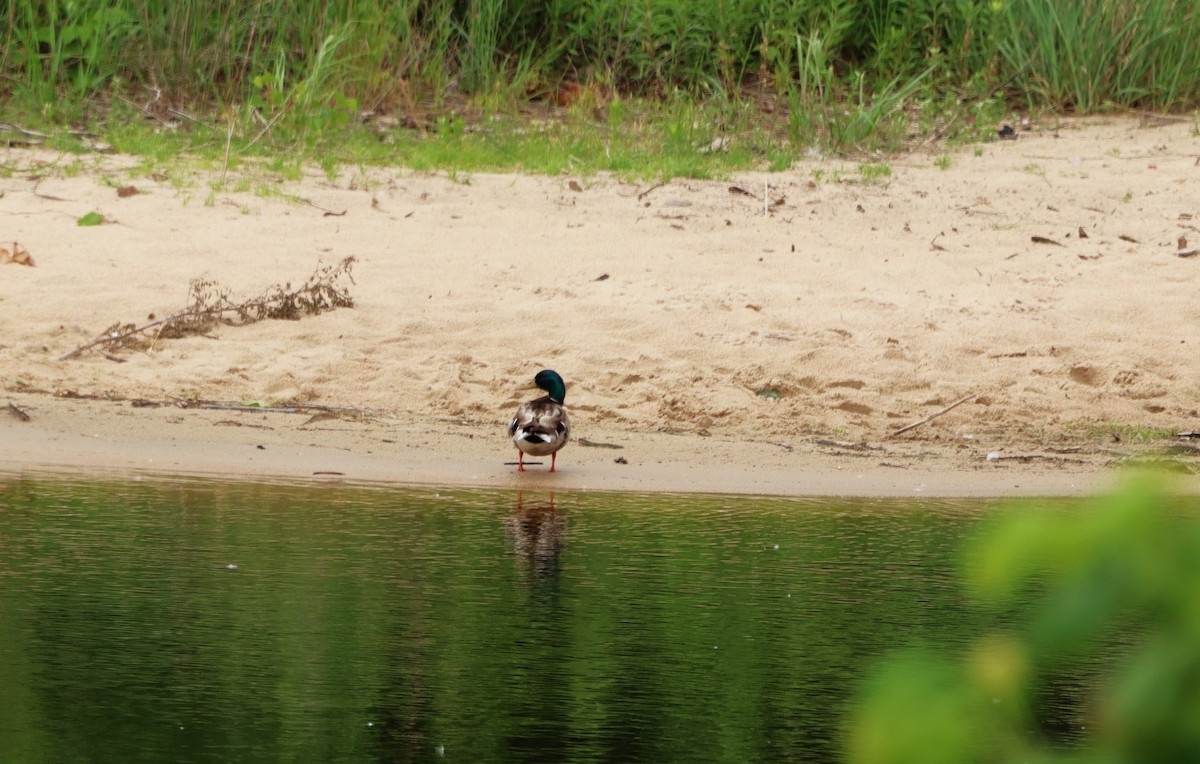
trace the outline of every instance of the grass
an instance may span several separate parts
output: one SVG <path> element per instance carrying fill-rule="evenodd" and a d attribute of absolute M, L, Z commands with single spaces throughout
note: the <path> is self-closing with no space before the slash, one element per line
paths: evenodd
<path fill-rule="evenodd" d="M 1029 72 L 1020 82 L 1019 97 L 1030 107 L 1044 106 L 1087 113 L 1112 105 L 1159 108 L 1196 105 L 1200 50 L 1192 43 L 1200 33 L 1200 18 L 1193 3 L 1176 0 L 1151 0 L 1135 3 L 1106 0 L 1079 0 L 1069 3 L 1055 3 L 1042 0 L 1012 0 L 1006 13 L 1000 14 L 997 46 L 1008 66 Z"/>
<path fill-rule="evenodd" d="M 1108 441 L 1131 442 L 1143 443 L 1174 439 L 1178 429 L 1168 429 L 1137 425 L 1113 423 L 1092 423 L 1086 427 L 1087 434 L 1091 437 Z"/>
<path fill-rule="evenodd" d="M 210 160 L 228 153 L 231 165 L 262 157 L 308 157 L 332 175 L 341 164 L 404 164 L 459 173 L 500 168 L 549 173 L 607 170 L 644 177 L 711 176 L 750 166 L 783 171 L 808 150 L 845 155 L 898 148 L 927 136 L 978 141 L 1010 108 L 1092 111 L 1114 108 L 1189 109 L 1200 103 L 1200 15 L 1182 0 L 1082 0 L 1068 4 L 1034 0 L 787 1 L 783 0 L 588 0 L 346 0 L 256 0 L 252 3 L 187 0 L 164 4 L 140 0 L 45 0 L 8 4 L 0 34 L 0 96 L 7 120 L 42 129 L 60 128 L 53 140 L 68 144 L 61 127 L 85 128 L 121 150 L 164 161 L 181 149 Z"/>
<path fill-rule="evenodd" d="M 868 184 L 880 181 L 883 179 L 891 177 L 892 171 L 890 165 L 879 163 L 868 163 L 860 166 L 859 170 L 863 182 Z"/>

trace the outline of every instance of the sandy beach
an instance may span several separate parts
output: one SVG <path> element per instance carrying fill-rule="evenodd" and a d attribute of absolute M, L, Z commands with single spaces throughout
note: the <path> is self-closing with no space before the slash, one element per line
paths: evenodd
<path fill-rule="evenodd" d="M 802 159 L 789 172 L 640 184 L 609 177 L 431 174 L 399 169 L 345 169 L 334 179 L 315 169 L 297 182 L 244 166 L 217 192 L 211 176 L 180 164 L 146 174 L 137 158 L 95 155 L 69 173 L 63 156 L 23 149 L 0 150 L 12 174 L 0 180 L 0 247 L 27 250 L 35 265 L 0 264 L 0 472 L 158 473 L 471 486 L 795 495 L 934 496 L 1067 495 L 1103 489 L 1123 466 L 1153 456 L 1191 474 L 1200 441 L 1161 435 L 1200 430 L 1200 256 L 1179 256 L 1200 245 L 1200 141 L 1192 121 L 1120 117 L 1035 125 L 1016 139 L 875 159 L 891 171 L 862 174 L 859 160 Z M 357 304 L 297 320 L 265 320 L 108 353 L 101 347 L 61 359 L 117 323 L 144 323 L 186 308 L 192 279 L 215 281 L 238 300 L 290 283 L 350 256 L 356 257 L 349 291 Z M 519 474 L 505 428 L 535 372 L 553 367 L 565 377 L 575 436 L 551 475 L 540 466 Z M 76 225 L 90 211 L 104 215 L 103 225 Z M 250 401 L 270 410 L 238 410 Z"/>

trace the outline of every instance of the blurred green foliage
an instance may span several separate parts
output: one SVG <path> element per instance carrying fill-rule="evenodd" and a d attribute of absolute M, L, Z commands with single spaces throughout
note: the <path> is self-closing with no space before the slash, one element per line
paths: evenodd
<path fill-rule="evenodd" d="M 985 635 L 963 654 L 953 657 L 913 651 L 891 657 L 866 686 L 850 722 L 848 759 L 856 764 L 899 764 L 903 762 L 1101 762 L 1105 764 L 1200 761 L 1200 529 L 1193 503 L 1172 497 L 1158 479 L 1144 476 L 1128 480 L 1119 491 L 1071 512 L 1035 507 L 1001 515 L 966 548 L 966 578 L 972 594 L 985 604 L 1004 607 L 1021 600 L 1037 603 L 1015 617 L 1011 631 Z M 1107 639 L 1129 639 L 1124 659 L 1096 684 L 1085 704 L 1089 717 L 1087 742 L 1078 750 L 1064 750 L 1038 735 L 1035 704 L 1054 674 Z"/>

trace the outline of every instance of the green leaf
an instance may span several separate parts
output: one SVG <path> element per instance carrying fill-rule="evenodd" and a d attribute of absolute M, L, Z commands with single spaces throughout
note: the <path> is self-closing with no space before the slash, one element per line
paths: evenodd
<path fill-rule="evenodd" d="M 97 212 L 93 211 L 86 214 L 77 220 L 77 225 L 82 226 L 96 226 L 105 222 L 104 216 Z"/>

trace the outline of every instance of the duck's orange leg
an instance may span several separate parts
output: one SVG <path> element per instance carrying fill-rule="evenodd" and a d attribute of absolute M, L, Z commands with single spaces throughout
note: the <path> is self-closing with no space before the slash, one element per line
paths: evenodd
<path fill-rule="evenodd" d="M 525 471 L 523 464 L 523 458 L 524 452 L 519 450 L 518 453 L 519 454 L 518 471 Z"/>
<path fill-rule="evenodd" d="M 549 472 L 555 472 L 556 452 L 552 454 L 552 464 L 550 469 Z"/>

